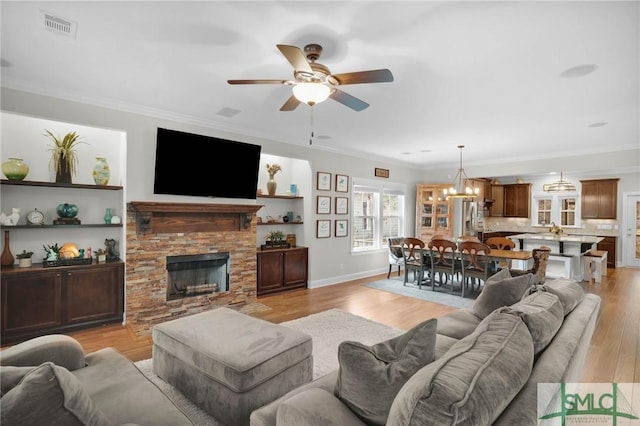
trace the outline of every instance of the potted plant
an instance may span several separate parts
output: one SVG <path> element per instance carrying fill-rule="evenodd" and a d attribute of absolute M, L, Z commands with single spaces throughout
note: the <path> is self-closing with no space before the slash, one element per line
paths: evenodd
<path fill-rule="evenodd" d="M 49 150 L 52 154 L 49 166 L 53 165 L 56 175 L 56 183 L 72 183 L 72 175 L 76 175 L 76 169 L 78 161 L 76 150 L 77 144 L 84 143 L 79 140 L 80 136 L 75 132 L 68 133 L 62 138 L 56 136 L 50 131 L 45 129 L 46 133 L 45 136 L 49 137 L 53 143 Z"/>
<path fill-rule="evenodd" d="M 275 230 L 277 231 L 272 231 L 267 234 L 266 238 L 267 246 L 276 247 L 280 247 L 286 244 L 285 240 L 284 242 L 285 237 L 284 233 L 281 231 Z"/>
<path fill-rule="evenodd" d="M 19 267 L 31 267 L 32 265 L 32 257 L 34 253 L 30 251 L 31 252 L 26 252 L 26 250 L 23 250 L 23 252 L 16 255 L 17 260 L 18 259 L 19 263 Z"/>
<path fill-rule="evenodd" d="M 106 251 L 103 249 L 97 249 L 95 252 L 97 262 L 100 263 L 105 263 L 106 261 Z"/>

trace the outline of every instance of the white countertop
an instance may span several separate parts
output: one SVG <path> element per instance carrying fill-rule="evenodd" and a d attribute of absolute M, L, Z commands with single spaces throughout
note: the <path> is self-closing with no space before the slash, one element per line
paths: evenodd
<path fill-rule="evenodd" d="M 515 239 L 542 241 L 553 241 L 575 243 L 587 243 L 592 244 L 601 242 L 605 238 L 603 237 L 584 235 L 567 235 L 563 233 L 557 235 L 549 233 L 527 233 L 523 234 L 510 235 L 508 238 Z"/>

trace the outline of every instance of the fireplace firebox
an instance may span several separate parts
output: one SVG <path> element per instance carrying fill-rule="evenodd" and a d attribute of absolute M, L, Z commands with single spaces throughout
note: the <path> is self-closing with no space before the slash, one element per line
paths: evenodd
<path fill-rule="evenodd" d="M 190 255 L 166 256 L 166 267 L 168 275 L 167 280 L 167 300 L 172 300 L 201 295 L 229 291 L 229 252 L 221 253 L 209 253 Z"/>

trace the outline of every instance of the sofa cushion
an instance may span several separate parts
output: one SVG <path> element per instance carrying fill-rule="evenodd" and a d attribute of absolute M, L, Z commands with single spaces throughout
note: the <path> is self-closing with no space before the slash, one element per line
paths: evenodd
<path fill-rule="evenodd" d="M 474 314 L 472 309 L 468 308 L 461 308 L 450 312 L 441 317 L 438 317 L 437 334 L 447 336 L 459 340 L 473 333 L 483 318 L 480 318 Z"/>
<path fill-rule="evenodd" d="M 531 286 L 532 274 L 527 274 L 515 277 L 511 277 L 509 270 L 505 268 L 487 279 L 483 288 L 480 294 L 472 306 L 472 310 L 475 315 L 482 319 L 486 317 L 492 312 L 500 307 L 509 306 L 521 300 L 522 296 Z"/>
<path fill-rule="evenodd" d="M 34 367 L 27 367 L 5 366 L 0 366 L 0 396 L 2 396 L 8 392 L 18 384 L 27 373 L 34 369 Z"/>
<path fill-rule="evenodd" d="M 542 287 L 542 289 L 558 296 L 563 307 L 565 317 L 583 300 L 585 294 L 584 290 L 578 282 L 565 279 L 553 279 L 547 281 Z"/>
<path fill-rule="evenodd" d="M 425 365 L 434 360 L 437 319 L 430 319 L 419 324 L 403 334 L 389 340 L 370 346 L 357 342 L 345 341 L 340 344 L 338 350 L 339 370 L 335 393 L 338 398 L 357 415 L 368 424 L 385 424 L 391 404 L 398 391 L 413 374 Z"/>
<path fill-rule="evenodd" d="M 93 402 L 78 380 L 66 369 L 50 362 L 46 362 L 26 373 L 20 382 L 0 399 L 1 409 L 1 424 L 10 424 L 34 425 L 43 424 L 80 425 L 90 425 L 95 426 L 112 424 L 106 416 L 96 408 Z"/>
<path fill-rule="evenodd" d="M 535 354 L 536 356 L 546 348 L 561 327 L 564 317 L 564 311 L 561 303 L 558 297 L 550 292 L 542 291 L 536 291 L 519 302 L 509 307 L 505 308 L 506 311 L 520 316 L 528 328 L 533 340 Z"/>
<path fill-rule="evenodd" d="M 282 402 L 278 408 L 276 416 L 276 425 L 283 426 L 319 425 L 326 426 L 331 425 L 340 426 L 344 425 L 357 426 L 366 426 L 363 422 L 331 393 L 319 388 L 311 388 L 295 395 Z"/>
<path fill-rule="evenodd" d="M 387 422 L 388 426 L 463 424 L 486 425 L 491 424 L 507 406 L 528 380 L 532 370 L 534 355 L 533 343 L 530 333 L 520 317 L 498 309 L 484 319 L 475 332 L 456 343 L 445 356 L 422 368 L 409 379 L 396 396 L 391 407 Z"/>

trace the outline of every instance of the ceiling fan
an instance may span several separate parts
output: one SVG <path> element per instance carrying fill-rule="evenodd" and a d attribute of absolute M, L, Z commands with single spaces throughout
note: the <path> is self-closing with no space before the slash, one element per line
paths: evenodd
<path fill-rule="evenodd" d="M 228 80 L 228 84 L 280 84 L 292 87 L 293 93 L 280 109 L 282 111 L 294 111 L 300 103 L 305 103 L 311 106 L 330 98 L 356 111 L 366 110 L 369 104 L 343 91 L 339 87 L 344 85 L 370 83 L 393 82 L 393 74 L 387 69 L 383 69 L 336 74 L 332 74 L 327 66 L 316 62 L 322 53 L 322 46 L 315 44 L 309 44 L 304 47 L 304 52 L 296 46 L 278 44 L 277 47 L 294 68 L 293 80 L 260 79 L 242 80 Z"/>

